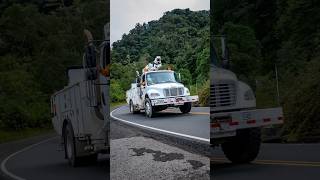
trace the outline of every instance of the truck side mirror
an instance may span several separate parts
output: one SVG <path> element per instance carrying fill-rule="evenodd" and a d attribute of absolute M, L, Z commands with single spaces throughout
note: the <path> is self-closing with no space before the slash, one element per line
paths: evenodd
<path fill-rule="evenodd" d="M 138 71 L 136 71 L 136 76 L 139 77 L 140 77 L 140 75 Z"/>
<path fill-rule="evenodd" d="M 86 47 L 85 50 L 85 67 L 90 68 L 96 67 L 96 56 L 95 47 L 92 45 L 90 45 Z"/>
<path fill-rule="evenodd" d="M 181 78 L 181 74 L 179 72 L 178 75 L 178 79 L 179 77 L 178 81 L 181 82 L 182 82 Z"/>

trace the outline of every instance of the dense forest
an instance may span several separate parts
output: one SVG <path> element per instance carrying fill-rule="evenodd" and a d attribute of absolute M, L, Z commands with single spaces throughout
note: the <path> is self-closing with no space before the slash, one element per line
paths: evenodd
<path fill-rule="evenodd" d="M 320 134 L 320 55 L 320 1 L 309 0 L 215 0 L 211 2 L 212 15 L 211 18 L 211 35 L 226 35 L 231 58 L 231 67 L 238 75 L 243 80 L 251 84 L 254 88 L 256 93 L 258 106 L 261 107 L 273 106 L 277 105 L 276 80 L 275 76 L 276 66 L 279 78 L 280 104 L 284 108 L 285 116 L 285 123 L 282 128 L 283 139 L 287 141 L 297 141 L 320 140 Z"/>
<path fill-rule="evenodd" d="M 164 67 L 168 65 L 173 66 L 175 71 L 180 73 L 184 84 L 191 89 L 191 93 L 200 95 L 201 104 L 205 105 L 208 101 L 209 85 L 209 65 L 210 46 L 209 48 L 210 40 L 210 20 L 209 11 L 192 11 L 188 9 L 176 9 L 165 13 L 159 20 L 151 21 L 147 23 L 138 24 L 127 34 L 123 34 L 122 39 L 112 43 L 112 60 L 111 74 L 112 82 L 111 88 L 112 102 L 125 101 L 125 91 L 129 89 L 131 83 L 135 79 L 136 71 L 141 72 L 142 68 L 148 63 L 153 61 L 156 56 L 161 56 Z"/>
<path fill-rule="evenodd" d="M 65 4 L 61 4 L 62 1 L 50 1 L 50 4 L 46 4 L 47 1 L 37 0 L 24 1 L 14 0 L 2 0 L 0 3 L 0 108 L 0 130 L 18 130 L 28 128 L 36 128 L 50 126 L 50 96 L 54 91 L 62 89 L 67 82 L 66 71 L 67 67 L 73 65 L 81 65 L 85 40 L 82 29 L 86 28 L 91 31 L 96 39 L 101 39 L 103 36 L 103 25 L 108 21 L 109 15 L 107 10 L 109 6 L 105 0 L 95 0 L 87 1 L 83 0 L 65 1 Z"/>

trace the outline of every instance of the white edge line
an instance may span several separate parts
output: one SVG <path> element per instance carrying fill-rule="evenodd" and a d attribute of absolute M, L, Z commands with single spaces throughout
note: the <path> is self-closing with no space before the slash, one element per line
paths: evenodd
<path fill-rule="evenodd" d="M 123 106 L 118 108 L 117 108 L 113 110 L 110 114 L 111 117 L 117 120 L 124 122 L 128 124 L 130 124 L 152 130 L 158 131 L 169 134 L 185 137 L 192 139 L 200 140 L 201 141 L 210 142 L 210 139 L 203 138 L 190 135 L 178 133 L 174 132 L 161 129 L 148 126 L 139 124 L 137 123 L 132 122 L 116 117 L 113 115 L 114 111 L 115 111 L 123 107 L 125 106 Z"/>
<path fill-rule="evenodd" d="M 1 163 L 1 171 L 6 175 L 13 179 L 18 180 L 27 180 L 25 179 L 20 177 L 12 173 L 6 168 L 6 164 L 9 160 L 10 159 L 15 156 L 34 147 L 47 142 L 53 139 L 57 138 L 57 136 L 50 138 L 39 142 L 26 147 L 14 153 L 13 153 L 4 159 Z"/>

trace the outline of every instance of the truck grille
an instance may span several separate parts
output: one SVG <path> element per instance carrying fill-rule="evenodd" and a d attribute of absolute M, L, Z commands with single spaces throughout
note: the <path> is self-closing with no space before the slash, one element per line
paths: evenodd
<path fill-rule="evenodd" d="M 210 106 L 214 108 L 217 107 L 227 106 L 231 106 L 235 105 L 236 101 L 236 91 L 234 83 L 217 83 L 219 84 L 214 84 L 210 86 Z"/>
<path fill-rule="evenodd" d="M 182 88 L 172 88 L 164 89 L 164 94 L 166 97 L 175 96 L 179 96 L 183 95 L 183 90 L 185 90 L 181 87 Z"/>

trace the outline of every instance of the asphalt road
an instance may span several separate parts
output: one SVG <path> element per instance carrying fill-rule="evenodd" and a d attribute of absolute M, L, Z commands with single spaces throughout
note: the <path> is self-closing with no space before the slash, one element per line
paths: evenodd
<path fill-rule="evenodd" d="M 184 142 L 177 137 L 173 142 L 172 138 L 165 136 L 161 137 L 156 133 L 150 133 L 134 126 L 131 126 L 119 121 L 111 120 L 111 152 L 110 157 L 104 156 L 100 156 L 97 164 L 90 165 L 74 168 L 70 167 L 64 157 L 64 153 L 59 145 L 60 141 L 58 137 L 51 139 L 45 139 L 45 141 L 35 145 L 29 146 L 31 143 L 26 144 L 27 149 L 22 149 L 23 145 L 19 145 L 20 148 L 12 150 L 11 153 L 6 153 L 6 158 L 1 159 L 6 171 L 18 180 L 54 180 L 58 179 L 62 180 L 66 179 L 70 180 L 74 179 L 80 180 L 95 179 L 99 180 L 112 179 L 135 179 L 139 180 L 166 179 L 209 179 L 210 165 L 209 157 L 202 154 L 201 145 L 187 143 L 180 145 L 175 142 Z M 185 127 L 180 133 L 192 132 L 191 128 L 197 124 L 207 127 L 209 122 L 207 113 L 203 113 L 200 109 L 194 107 L 193 114 L 185 115 L 175 112 L 160 113 L 157 118 L 147 119 L 141 114 L 134 115 L 138 121 L 142 119 L 146 121 L 155 122 L 158 128 L 162 128 L 160 121 L 169 123 L 168 119 L 174 122 L 174 128 L 167 129 L 172 131 L 179 130 L 178 124 L 183 125 L 184 120 L 189 126 L 189 128 Z M 190 134 L 202 138 L 208 138 L 209 128 L 207 128 L 207 133 L 202 131 L 200 126 L 196 126 L 201 133 L 194 132 Z M 118 110 L 123 114 L 119 117 L 132 116 L 126 112 L 126 107 Z M 8 150 L 10 145 L 4 145 Z M 197 151 L 193 150 L 196 146 L 199 150 Z M 192 117 L 198 121 L 191 121 Z M 4 179 L 12 179 L 7 177 Z M 0 177 L 1 180 L 5 177 Z"/>
<path fill-rule="evenodd" d="M 179 136 L 175 136 L 147 128 L 141 128 L 129 123 L 111 118 L 111 134 L 110 175 L 111 179 L 116 180 L 130 179 L 131 180 L 206 180 L 210 179 L 210 160 L 206 152 L 210 152 L 210 146 L 205 142 L 200 142 L 192 140 Z M 159 116 L 152 119 L 147 119 L 145 120 L 153 121 L 160 120 Z M 172 119 L 177 117 L 175 116 L 185 116 L 177 113 L 175 115 L 171 114 Z M 136 114 L 136 118 L 146 118 L 141 114 Z M 119 110 L 126 110 L 124 107 Z M 126 113 L 126 111 L 122 111 L 122 113 Z"/>
<path fill-rule="evenodd" d="M 308 180 L 316 180 L 320 179 L 320 144 L 263 144 L 257 160 L 250 164 L 240 165 L 231 164 L 230 162 L 226 160 L 221 149 L 214 149 L 210 164 L 211 168 L 211 179 L 218 180 L 228 180 L 233 179 L 242 180 L 257 180 L 255 179 L 264 180 L 282 180 L 286 179 L 293 180 L 299 180 L 303 179 Z"/>
<path fill-rule="evenodd" d="M 57 137 L 48 140 L 49 137 L 39 138 L 32 140 L 21 141 L 0 145 L 0 160 L 7 160 L 4 164 L 5 168 L 19 179 L 35 180 L 78 179 L 76 180 L 89 179 L 128 179 L 135 179 L 139 180 L 148 179 L 209 179 L 209 172 L 211 168 L 210 179 L 219 180 L 228 180 L 233 179 L 242 180 L 270 180 L 297 179 L 316 180 L 320 179 L 320 144 L 263 144 L 257 160 L 250 164 L 238 165 L 233 164 L 226 160 L 220 148 L 212 150 L 198 148 L 206 143 L 194 141 L 193 144 L 184 143 L 183 139 L 189 142 L 191 138 L 187 138 L 183 136 L 175 135 L 175 142 L 171 137 L 170 133 L 165 136 L 159 135 L 168 132 L 178 131 L 178 133 L 206 139 L 209 133 L 202 132 L 200 125 L 205 126 L 207 120 L 206 109 L 194 108 L 192 113 L 185 115 L 173 110 L 171 112 L 159 113 L 156 118 L 151 119 L 145 118 L 143 114 L 130 115 L 126 106 L 114 111 L 115 117 L 124 119 L 129 122 L 142 124 L 148 127 L 137 128 L 136 125 L 121 121 L 115 119 L 111 120 L 111 153 L 110 160 L 108 156 L 100 156 L 97 164 L 74 168 L 70 167 L 67 162 L 63 157 L 63 152 L 59 146 L 59 140 Z M 47 138 L 45 142 L 31 146 L 29 145 L 40 141 Z M 156 129 L 164 129 L 167 131 L 157 133 Z M 212 157 L 209 161 L 208 154 L 211 150 Z M 0 179 L 11 179 L 3 177 L 0 172 Z M 9 156 L 9 155 L 17 151 L 19 152 Z M 20 151 L 24 147 L 30 147 Z M 152 126 L 154 129 L 147 129 Z M 193 127 L 198 130 L 192 130 Z"/>
<path fill-rule="evenodd" d="M 64 153 L 59 146 L 60 141 L 58 137 L 53 137 L 31 147 L 21 151 L 18 151 L 19 153 L 13 155 L 3 164 L 7 171 L 12 174 L 15 178 L 20 180 L 24 179 L 29 180 L 58 180 L 56 179 L 65 180 L 63 179 L 73 180 L 102 179 L 104 180 L 109 179 L 109 157 L 105 156 L 100 156 L 97 164 L 89 165 L 81 167 L 74 168 L 69 166 L 67 162 L 64 158 Z"/>
<path fill-rule="evenodd" d="M 161 133 L 170 134 L 176 136 L 193 140 L 204 141 L 208 143 L 210 138 L 209 112 L 209 108 L 205 107 L 193 107 L 190 113 L 186 114 L 182 114 L 179 109 L 175 108 L 171 108 L 157 113 L 154 118 L 149 118 L 145 117 L 143 113 L 137 114 L 133 114 L 129 112 L 129 106 L 122 106 L 122 107 L 115 109 L 111 114 L 115 119 L 120 120 L 126 123 L 131 123 L 131 125 L 137 125 L 141 127 Z"/>

